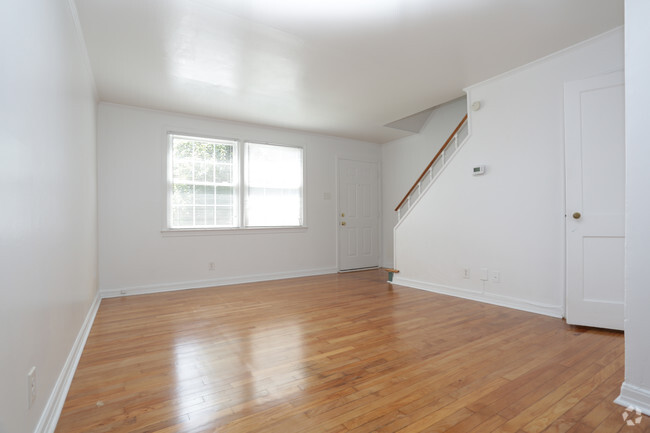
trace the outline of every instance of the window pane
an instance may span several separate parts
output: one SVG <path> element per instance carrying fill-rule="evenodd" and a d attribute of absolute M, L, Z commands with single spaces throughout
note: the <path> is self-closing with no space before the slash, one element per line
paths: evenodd
<path fill-rule="evenodd" d="M 232 162 L 233 158 L 233 145 L 217 144 L 215 147 L 216 162 Z"/>
<path fill-rule="evenodd" d="M 193 214 L 193 206 L 179 206 L 173 208 L 172 219 L 172 225 L 176 227 L 191 227 L 194 225 Z"/>
<path fill-rule="evenodd" d="M 194 157 L 196 160 L 211 161 L 214 159 L 214 143 L 197 141 L 194 144 Z"/>
<path fill-rule="evenodd" d="M 212 225 L 213 223 L 211 216 L 209 216 L 213 214 L 208 213 L 208 207 L 204 206 L 195 206 L 195 226 L 205 226 Z"/>
<path fill-rule="evenodd" d="M 172 204 L 177 205 L 183 204 L 187 204 L 191 205 L 193 201 L 193 186 L 184 184 L 177 184 L 173 186 L 174 190 L 174 193 L 172 197 Z"/>
<path fill-rule="evenodd" d="M 197 162 L 194 165 L 194 180 L 197 182 L 213 182 L 213 166 L 211 163 Z"/>
<path fill-rule="evenodd" d="M 173 157 L 175 160 L 186 159 L 191 159 L 193 154 L 193 145 L 191 141 L 176 138 L 173 141 L 174 150 L 173 148 Z"/>
<path fill-rule="evenodd" d="M 196 185 L 195 188 L 195 205 L 205 205 L 206 203 L 206 186 L 204 185 Z"/>
<path fill-rule="evenodd" d="M 205 204 L 210 205 L 214 205 L 215 203 L 215 191 L 216 187 L 214 186 L 208 185 L 203 187 L 204 188 Z"/>
<path fill-rule="evenodd" d="M 215 211 L 216 223 L 217 226 L 233 226 L 233 215 L 231 207 L 216 207 Z"/>
<path fill-rule="evenodd" d="M 235 225 L 233 218 L 237 201 L 234 197 L 235 190 L 234 186 L 233 169 L 236 142 L 232 141 L 205 139 L 194 137 L 172 136 L 171 141 L 171 162 L 170 197 L 171 227 L 231 227 Z M 219 208 L 215 207 L 218 202 Z"/>
<path fill-rule="evenodd" d="M 246 226 L 298 226 L 302 224 L 302 196 L 303 176 L 302 149 L 298 148 L 252 143 L 247 143 L 246 174 Z"/>
<path fill-rule="evenodd" d="M 232 165 L 218 164 L 215 168 L 216 173 L 215 174 L 215 183 L 232 183 Z"/>
<path fill-rule="evenodd" d="M 233 187 L 218 186 L 214 189 L 216 189 L 216 200 L 215 204 L 222 206 L 224 205 L 228 206 L 232 206 L 234 197 Z"/>
<path fill-rule="evenodd" d="M 215 224 L 215 210 L 214 206 L 207 206 L 205 209 L 205 225 L 208 226 L 214 226 Z"/>
<path fill-rule="evenodd" d="M 176 181 L 182 181 L 189 182 L 193 181 L 193 164 L 190 162 L 179 162 L 174 165 L 173 170 L 173 176 Z"/>

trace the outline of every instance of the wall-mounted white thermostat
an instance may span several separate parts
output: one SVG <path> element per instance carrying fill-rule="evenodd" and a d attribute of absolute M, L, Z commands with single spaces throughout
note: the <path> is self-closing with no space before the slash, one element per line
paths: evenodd
<path fill-rule="evenodd" d="M 472 170 L 472 174 L 476 176 L 477 175 L 483 175 L 485 172 L 485 165 L 476 165 L 478 166 L 474 166 Z"/>

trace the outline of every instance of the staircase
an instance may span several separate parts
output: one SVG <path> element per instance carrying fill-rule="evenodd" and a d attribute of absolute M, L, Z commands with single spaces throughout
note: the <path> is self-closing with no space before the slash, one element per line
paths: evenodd
<path fill-rule="evenodd" d="M 398 213 L 398 224 L 406 216 L 437 178 L 444 170 L 445 166 L 449 163 L 459 148 L 464 144 L 465 140 L 468 136 L 468 116 L 466 114 L 434 157 L 394 210 Z"/>

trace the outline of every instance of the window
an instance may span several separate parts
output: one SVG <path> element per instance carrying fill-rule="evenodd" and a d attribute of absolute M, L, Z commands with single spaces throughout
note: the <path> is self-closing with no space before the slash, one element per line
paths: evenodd
<path fill-rule="evenodd" d="M 170 227 L 177 228 L 200 227 L 233 227 L 236 223 L 236 184 L 235 180 L 236 142 L 175 135 L 171 137 L 171 164 L 172 170 L 171 192 Z"/>
<path fill-rule="evenodd" d="M 268 227 L 297 227 L 303 225 L 303 148 L 233 140 L 216 139 L 173 134 L 169 134 L 168 169 L 168 202 L 167 213 L 168 229 L 202 229 Z"/>
<path fill-rule="evenodd" d="M 246 158 L 245 162 L 246 174 L 246 226 L 298 226 L 302 224 L 302 183 L 303 179 L 302 154 L 302 148 L 284 147 L 265 144 L 251 143 L 246 143 Z"/>

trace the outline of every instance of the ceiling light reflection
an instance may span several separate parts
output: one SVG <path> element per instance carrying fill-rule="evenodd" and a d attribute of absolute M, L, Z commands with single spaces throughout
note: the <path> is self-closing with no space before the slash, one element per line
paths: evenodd
<path fill-rule="evenodd" d="M 392 16 L 399 12 L 405 0 L 251 0 L 251 7 L 257 12 L 265 15 L 283 18 L 310 19 L 310 18 L 327 19 L 374 18 Z"/>

